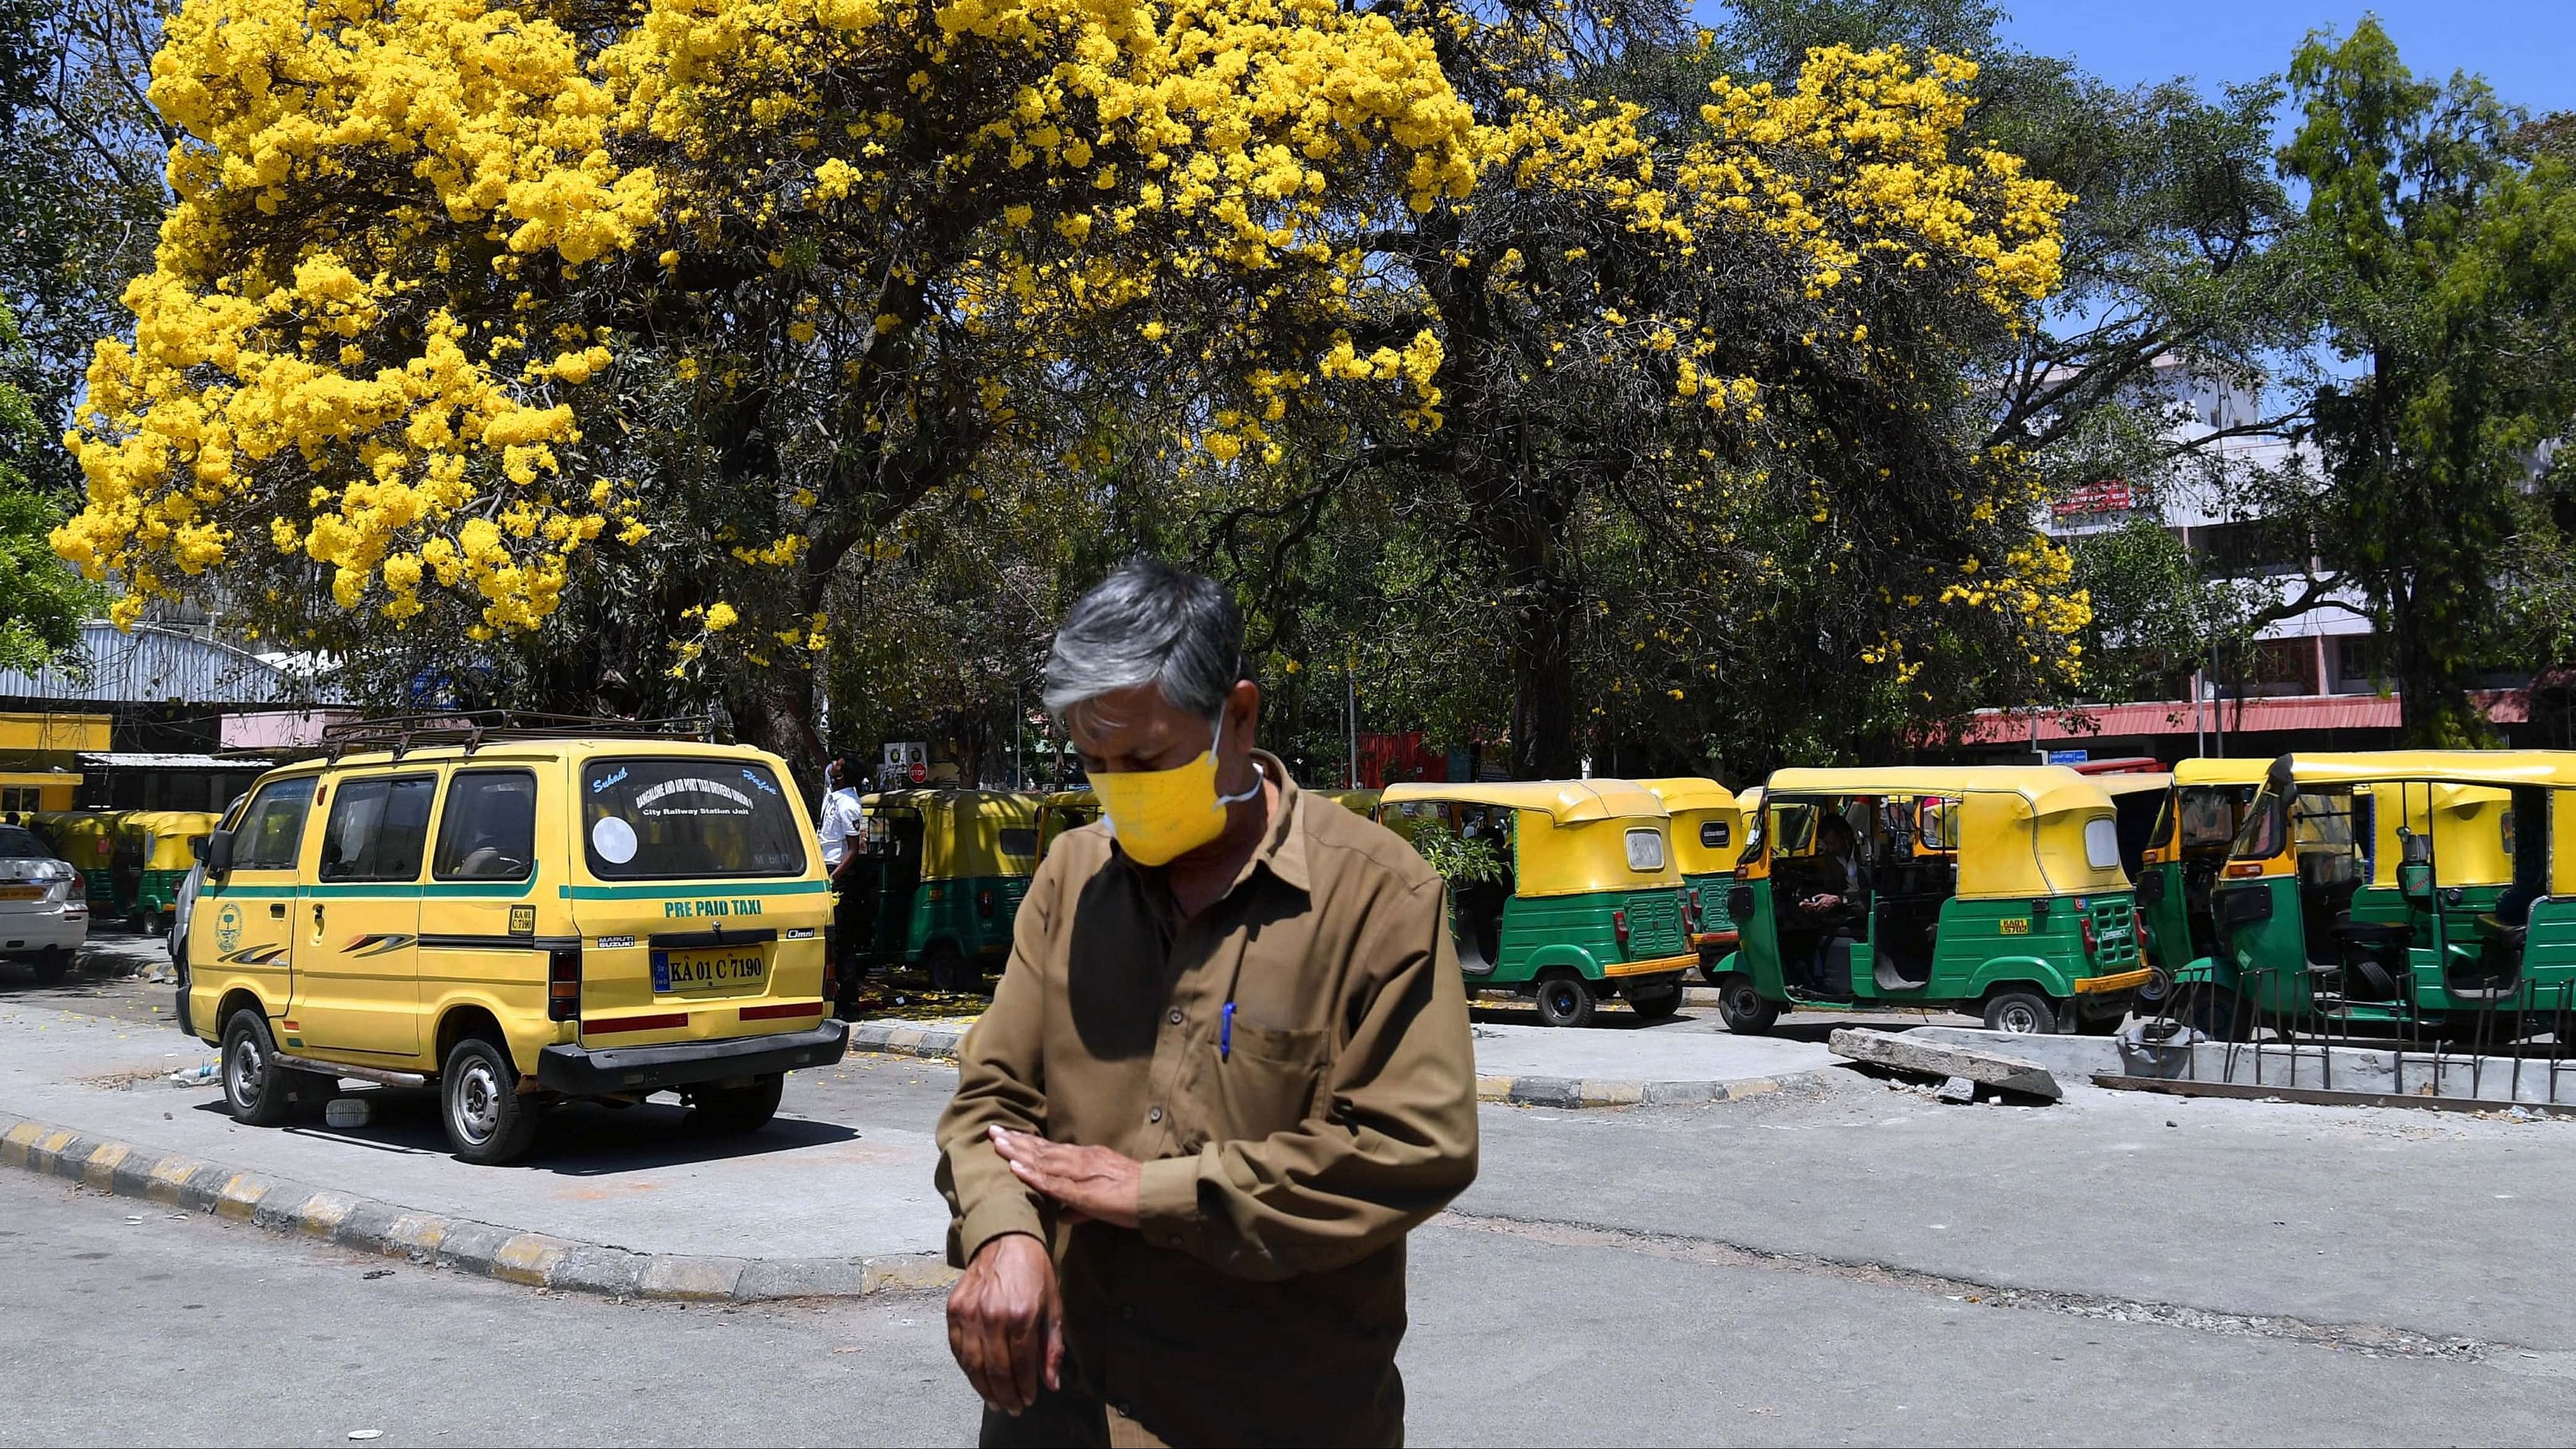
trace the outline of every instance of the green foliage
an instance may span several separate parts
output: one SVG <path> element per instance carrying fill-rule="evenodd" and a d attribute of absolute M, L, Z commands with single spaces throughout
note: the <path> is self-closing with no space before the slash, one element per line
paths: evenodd
<path fill-rule="evenodd" d="M 1507 871 L 1503 854 L 1494 838 L 1462 838 L 1438 820 L 1425 820 L 1415 827 L 1410 840 L 1426 862 L 1453 887 L 1500 881 Z"/>
<path fill-rule="evenodd" d="M 103 595 L 55 556 L 48 535 L 65 517 L 64 509 L 8 461 L 40 447 L 47 431 L 23 391 L 0 379 L 0 669 L 31 671 L 64 661 L 79 648 L 81 623 L 104 605 Z M 0 305 L 0 363 L 22 361 L 24 351 L 7 307 Z"/>
<path fill-rule="evenodd" d="M 2392 645 L 2409 741 L 2424 745 L 2475 744 L 2487 734 L 2465 693 L 2508 645 L 2517 577 L 2551 590 L 2568 570 L 2555 556 L 2556 525 L 2538 515 L 2549 499 L 2526 488 L 2533 459 L 2567 432 L 2576 403 L 2576 351 L 2567 344 L 2576 298 L 2576 185 L 2564 156 L 2545 144 L 2517 151 L 2519 116 L 2473 76 L 2438 83 L 2412 75 L 2377 22 L 2366 19 L 2345 39 L 2317 33 L 2297 51 L 2289 76 L 2303 119 L 2280 163 L 2310 190 L 2308 239 L 2330 284 L 2324 301 L 2331 343 L 2359 372 L 2316 390 L 2315 431 L 2327 474 L 2304 505 L 2324 558 L 2361 586 Z"/>

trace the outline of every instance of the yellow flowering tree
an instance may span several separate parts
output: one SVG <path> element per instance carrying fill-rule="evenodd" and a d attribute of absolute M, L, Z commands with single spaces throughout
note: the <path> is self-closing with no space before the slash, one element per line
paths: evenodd
<path fill-rule="evenodd" d="M 643 709 L 717 690 L 785 741 L 811 710 L 803 662 L 826 643 L 833 582 L 902 546 L 900 522 L 919 507 L 978 508 L 977 468 L 1015 455 L 1078 462 L 1107 417 L 1229 396 L 1237 406 L 1186 413 L 1207 457 L 1265 445 L 1264 419 L 1342 393 L 1418 411 L 1427 342 L 1394 369 L 1325 365 L 1364 259 L 1350 219 L 1418 215 L 1470 188 L 1475 128 L 1422 34 L 1318 0 L 949 0 L 653 0 L 623 12 L 465 0 L 189 0 L 153 64 L 152 101 L 185 135 L 168 160 L 175 194 L 152 271 L 127 290 L 134 336 L 100 343 L 71 445 L 88 480 L 88 507 L 56 536 L 62 554 L 123 586 L 122 618 L 155 596 L 222 589 L 257 627 L 409 677 L 441 662 L 456 690 Z"/>
<path fill-rule="evenodd" d="M 2063 553 L 2035 532 L 2041 500 L 2022 457 L 1982 442 L 1992 425 L 1977 370 L 2013 342 L 2060 280 L 2062 192 L 1968 132 L 1974 65 L 1937 52 L 1816 47 L 1792 85 L 1735 82 L 1687 43 L 1663 55 L 1689 105 L 1624 99 L 1624 73 L 1567 44 L 1561 11 L 1490 17 L 1415 0 L 1405 13 L 1474 63 L 1451 65 L 1478 117 L 1478 188 L 1377 235 L 1381 267 L 1351 333 L 1353 358 L 1386 360 L 1426 330 L 1441 346 L 1416 391 L 1437 400 L 1435 429 L 1418 408 L 1350 413 L 1316 451 L 1352 465 L 1295 469 L 1225 520 L 1298 519 L 1326 505 L 1402 522 L 1369 587 L 1335 574 L 1321 634 L 1355 633 L 1426 718 L 1506 728 L 1515 774 L 1567 775 L 1587 746 L 1659 736 L 1690 757 L 1710 735 L 1771 734 L 1806 714 L 1882 730 L 2071 674 L 2085 609 Z M 1728 700 L 1734 682 L 1788 676 L 1816 682 L 1800 699 Z"/>

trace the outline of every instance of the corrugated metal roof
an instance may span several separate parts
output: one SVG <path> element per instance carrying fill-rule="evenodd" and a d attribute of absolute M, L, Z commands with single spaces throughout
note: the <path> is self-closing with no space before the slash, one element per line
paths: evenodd
<path fill-rule="evenodd" d="M 84 768 L 183 770 L 265 770 L 277 763 L 273 760 L 186 753 L 122 752 L 81 752 L 76 756 Z"/>
<path fill-rule="evenodd" d="M 2227 733 L 2305 730 L 2398 729 L 2401 724 L 2402 703 L 2392 696 L 2300 696 L 2227 700 L 2203 707 L 2196 724 L 2191 701 L 2085 706 L 2040 715 L 2036 737 L 2041 741 L 2195 734 L 2196 729 L 2223 727 Z M 1961 744 L 2008 744 L 2031 739 L 2031 724 L 2028 712 L 1982 711 L 1962 732 Z M 2474 691 L 2471 698 L 2493 723 L 2522 723 L 2528 718 L 2528 693 L 2520 690 Z M 2086 723 L 2070 727 L 2069 717 Z"/>
<path fill-rule="evenodd" d="M 86 679 L 55 667 L 36 672 L 0 671 L 0 698 L 79 701 L 112 704 L 290 704 L 339 702 L 341 693 L 306 671 L 286 668 L 233 645 L 180 631 L 144 625 L 125 633 L 106 621 L 91 621 L 83 626 L 83 643 L 91 666 Z"/>

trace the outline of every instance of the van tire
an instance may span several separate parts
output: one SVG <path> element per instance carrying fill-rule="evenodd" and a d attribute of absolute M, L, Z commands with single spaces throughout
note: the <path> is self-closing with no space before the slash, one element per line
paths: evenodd
<path fill-rule="evenodd" d="M 452 1151 L 459 1160 L 476 1165 L 501 1165 L 524 1154 L 535 1134 L 536 1114 L 517 1090 L 518 1070 L 503 1046 L 478 1034 L 458 1040 L 445 1059 L 439 1085 L 441 1123 Z"/>
<path fill-rule="evenodd" d="M 1779 1006 L 1763 996 L 1750 976 L 1740 971 L 1726 974 L 1718 983 L 1720 1016 L 1729 1031 L 1735 1034 L 1758 1036 L 1767 1034 L 1778 1018 Z"/>
<path fill-rule="evenodd" d="M 254 1008 L 237 1009 L 225 1024 L 222 1039 L 220 1075 L 227 1107 L 234 1120 L 252 1126 L 278 1126 L 287 1121 L 300 1099 L 325 1097 L 331 1084 L 320 1082 L 315 1075 L 276 1064 L 276 1044 L 262 1013 Z"/>
<path fill-rule="evenodd" d="M 980 993 L 984 987 L 983 973 L 968 961 L 952 942 L 942 941 L 933 944 L 925 950 L 922 960 L 933 990 L 955 994 Z"/>
<path fill-rule="evenodd" d="M 782 1099 L 784 1073 L 773 1073 L 758 1078 L 748 1087 L 701 1087 L 693 1090 L 686 1125 L 692 1130 L 709 1134 L 743 1134 L 758 1131 L 773 1120 Z"/>
<path fill-rule="evenodd" d="M 1983 1024 L 1987 1030 L 2020 1034 L 2060 1034 L 2065 1031 L 2065 1021 L 2072 1008 L 2072 1002 L 2062 1009 L 2060 1004 L 2037 990 L 2025 986 L 2001 989 L 1988 998 L 1983 1011 Z"/>
<path fill-rule="evenodd" d="M 1589 1024 L 1594 1015 L 1595 1001 L 1587 981 L 1571 968 L 1556 967 L 1542 974 L 1535 983 L 1534 997 L 1542 1024 L 1553 1027 L 1579 1028 Z"/>

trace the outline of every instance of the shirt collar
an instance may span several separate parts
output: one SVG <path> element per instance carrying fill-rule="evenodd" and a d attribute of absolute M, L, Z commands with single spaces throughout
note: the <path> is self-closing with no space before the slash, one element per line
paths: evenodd
<path fill-rule="evenodd" d="M 1276 783 L 1279 791 L 1278 808 L 1252 864 L 1264 865 L 1282 882 L 1302 892 L 1312 891 L 1305 829 L 1306 796 L 1291 777 L 1282 760 L 1273 754 L 1257 749 L 1252 753 L 1268 780 Z"/>

